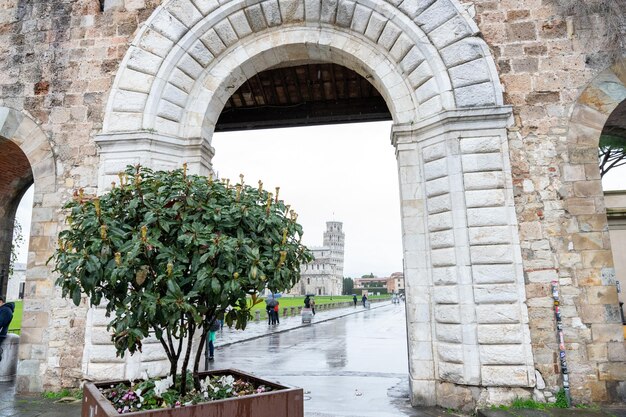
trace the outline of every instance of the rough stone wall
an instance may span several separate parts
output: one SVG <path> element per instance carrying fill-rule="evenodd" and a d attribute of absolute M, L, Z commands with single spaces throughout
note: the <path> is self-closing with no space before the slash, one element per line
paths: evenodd
<path fill-rule="evenodd" d="M 582 147 L 569 141 L 570 116 L 582 90 L 601 69 L 586 63 L 589 51 L 575 38 L 569 39 L 566 22 L 543 0 L 476 0 L 476 22 L 495 56 L 507 103 L 514 106 L 515 123 L 508 133 L 516 209 L 521 242 L 531 334 L 535 364 L 552 391 L 560 385 L 550 285 L 550 280 L 559 279 L 563 297 L 563 312 L 573 395 L 579 400 L 607 401 L 626 377 L 623 336 L 612 312 L 617 299 L 610 284 L 611 257 L 598 172 L 590 146 Z M 33 235 L 57 226 L 60 214 L 58 207 L 78 187 L 89 193 L 96 193 L 98 162 L 97 149 L 91 137 L 102 129 L 104 107 L 116 72 L 139 24 L 147 19 L 160 1 L 141 0 L 107 1 L 107 10 L 101 13 L 99 1 L 50 0 L 46 1 L 7 0 L 0 2 L 0 41 L 3 45 L 0 66 L 0 105 L 31 115 L 45 132 L 56 157 L 56 192 L 35 199 L 41 228 L 34 228 Z M 73 385 L 80 379 L 86 315 L 86 308 L 74 309 L 55 294 L 46 261 L 55 243 L 48 237 L 32 241 L 25 309 L 25 319 L 20 356 L 22 362 L 20 374 L 39 373 L 41 379 L 22 379 L 20 389 L 33 391 Z"/>
<path fill-rule="evenodd" d="M 55 158 L 52 171 L 56 170 L 56 184 L 43 183 L 35 177 L 35 207 L 27 277 L 25 309 L 20 351 L 19 390 L 38 391 L 76 385 L 82 376 L 81 365 L 85 335 L 86 309 L 73 307 L 54 290 L 52 274 L 45 264 L 55 245 L 56 227 L 62 223 L 59 207 L 78 188 L 84 188 L 86 193 L 96 193 L 98 159 L 96 147 L 90 137 L 101 129 L 104 104 L 116 70 L 139 23 L 148 17 L 156 3 L 139 1 L 129 10 L 112 9 L 102 14 L 98 0 L 80 1 L 53 0 L 43 1 L 7 0 L 0 3 L 0 42 L 3 48 L 0 63 L 0 104 L 32 117 L 44 131 Z M 27 150 L 33 147 L 27 138 L 20 148 Z M 39 191 L 51 187 L 55 192 L 43 194 Z"/>
<path fill-rule="evenodd" d="M 568 33 L 567 19 L 557 15 L 548 2 L 539 0 L 509 0 L 499 1 L 479 0 L 475 2 L 477 22 L 496 59 L 500 77 L 505 89 L 505 101 L 513 106 L 515 123 L 509 130 L 509 141 L 516 209 L 519 224 L 532 343 L 536 367 L 552 390 L 561 385 L 550 282 L 556 279 L 560 282 L 568 362 L 573 396 L 578 401 L 605 401 L 616 398 L 619 382 L 626 379 L 624 357 L 625 347 L 617 307 L 617 297 L 612 278 L 612 260 L 596 150 L 599 136 L 587 135 L 583 144 L 571 142 L 570 120 L 577 120 L 585 116 L 572 112 L 585 86 L 603 69 L 593 65 L 596 51 L 580 40 L 576 31 Z"/>

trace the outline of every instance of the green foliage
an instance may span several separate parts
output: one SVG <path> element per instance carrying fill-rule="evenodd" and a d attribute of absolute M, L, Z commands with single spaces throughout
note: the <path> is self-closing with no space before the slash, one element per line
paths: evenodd
<path fill-rule="evenodd" d="M 354 288 L 354 281 L 350 278 L 343 278 L 343 289 L 342 294 L 345 295 L 349 295 L 353 294 Z"/>
<path fill-rule="evenodd" d="M 556 408 L 569 408 L 567 397 L 564 390 L 562 389 L 556 393 L 556 401 L 554 404 Z"/>
<path fill-rule="evenodd" d="M 59 233 L 59 246 L 51 259 L 59 276 L 57 282 L 65 297 L 70 297 L 77 306 L 85 293 L 91 305 L 105 304 L 107 316 L 112 316 L 108 327 L 119 356 L 140 351 L 143 339 L 153 332 L 164 348 L 171 364 L 171 374 L 176 376 L 179 357 L 183 354 L 181 394 L 186 394 L 186 369 L 191 353 L 191 340 L 197 330 L 203 333 L 194 364 L 196 375 L 206 334 L 213 320 L 223 314 L 228 325 L 243 330 L 251 317 L 247 296 L 257 303 L 257 293 L 265 288 L 277 293 L 291 288 L 299 279 L 300 265 L 313 259 L 310 253 L 300 242 L 303 228 L 296 222 L 298 216 L 277 195 L 255 188 L 241 182 L 233 186 L 228 181 L 216 182 L 209 178 L 186 174 L 186 168 L 168 172 L 129 166 L 120 176 L 120 184 L 99 198 L 88 198 L 80 191 L 65 206 L 69 228 Z M 181 351 L 184 338 L 188 338 L 187 349 Z"/>
<path fill-rule="evenodd" d="M 526 399 L 516 398 L 511 404 L 510 408 L 517 409 L 534 409 L 543 410 L 550 407 L 551 404 L 544 403 L 538 402 L 532 399 Z"/>
<path fill-rule="evenodd" d="M 21 224 L 16 219 L 14 222 L 13 232 L 13 236 L 11 246 L 10 258 L 9 262 L 8 275 L 11 276 L 14 270 L 14 266 L 17 261 L 18 257 L 18 251 L 21 246 L 25 243 L 25 241 Z"/>
<path fill-rule="evenodd" d="M 69 398 L 82 399 L 82 394 L 83 396 L 82 390 L 78 389 L 72 390 L 66 388 L 59 391 L 48 391 L 43 393 L 42 396 L 47 399 L 54 400 L 58 400 L 64 398 Z"/>

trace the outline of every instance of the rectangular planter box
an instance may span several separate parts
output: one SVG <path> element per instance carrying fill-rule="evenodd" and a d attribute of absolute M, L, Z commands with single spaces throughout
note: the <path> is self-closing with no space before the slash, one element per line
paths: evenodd
<path fill-rule="evenodd" d="M 275 391 L 241 397 L 218 400 L 200 404 L 175 408 L 141 411 L 123 414 L 119 414 L 113 406 L 100 392 L 98 387 L 108 387 L 125 381 L 114 381 L 98 383 L 86 383 L 83 388 L 82 417 L 109 417 L 118 416 L 141 417 L 304 417 L 303 394 L 303 389 L 285 386 L 264 380 L 238 370 L 230 369 L 202 372 L 200 376 L 229 375 L 252 382 L 256 385 L 265 385 L 274 389 Z"/>

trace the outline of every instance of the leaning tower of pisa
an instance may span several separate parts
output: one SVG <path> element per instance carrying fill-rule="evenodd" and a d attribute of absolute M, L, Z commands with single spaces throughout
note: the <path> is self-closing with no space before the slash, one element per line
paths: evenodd
<path fill-rule="evenodd" d="M 342 229 L 342 222 L 332 221 L 326 222 L 327 229 L 324 233 L 323 242 L 323 246 L 330 248 L 331 252 L 330 259 L 336 264 L 336 275 L 341 282 L 343 278 L 344 248 L 344 243 L 345 235 Z"/>

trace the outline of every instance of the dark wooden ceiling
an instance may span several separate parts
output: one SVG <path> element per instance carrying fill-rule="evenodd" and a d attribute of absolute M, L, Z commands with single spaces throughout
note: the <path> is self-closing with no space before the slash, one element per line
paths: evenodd
<path fill-rule="evenodd" d="M 230 97 L 220 116 L 215 131 L 227 131 L 340 123 L 391 120 L 391 116 L 383 98 L 367 79 L 347 68 L 336 64 L 309 64 L 297 66 L 271 69 L 260 73 L 249 79 Z"/>

